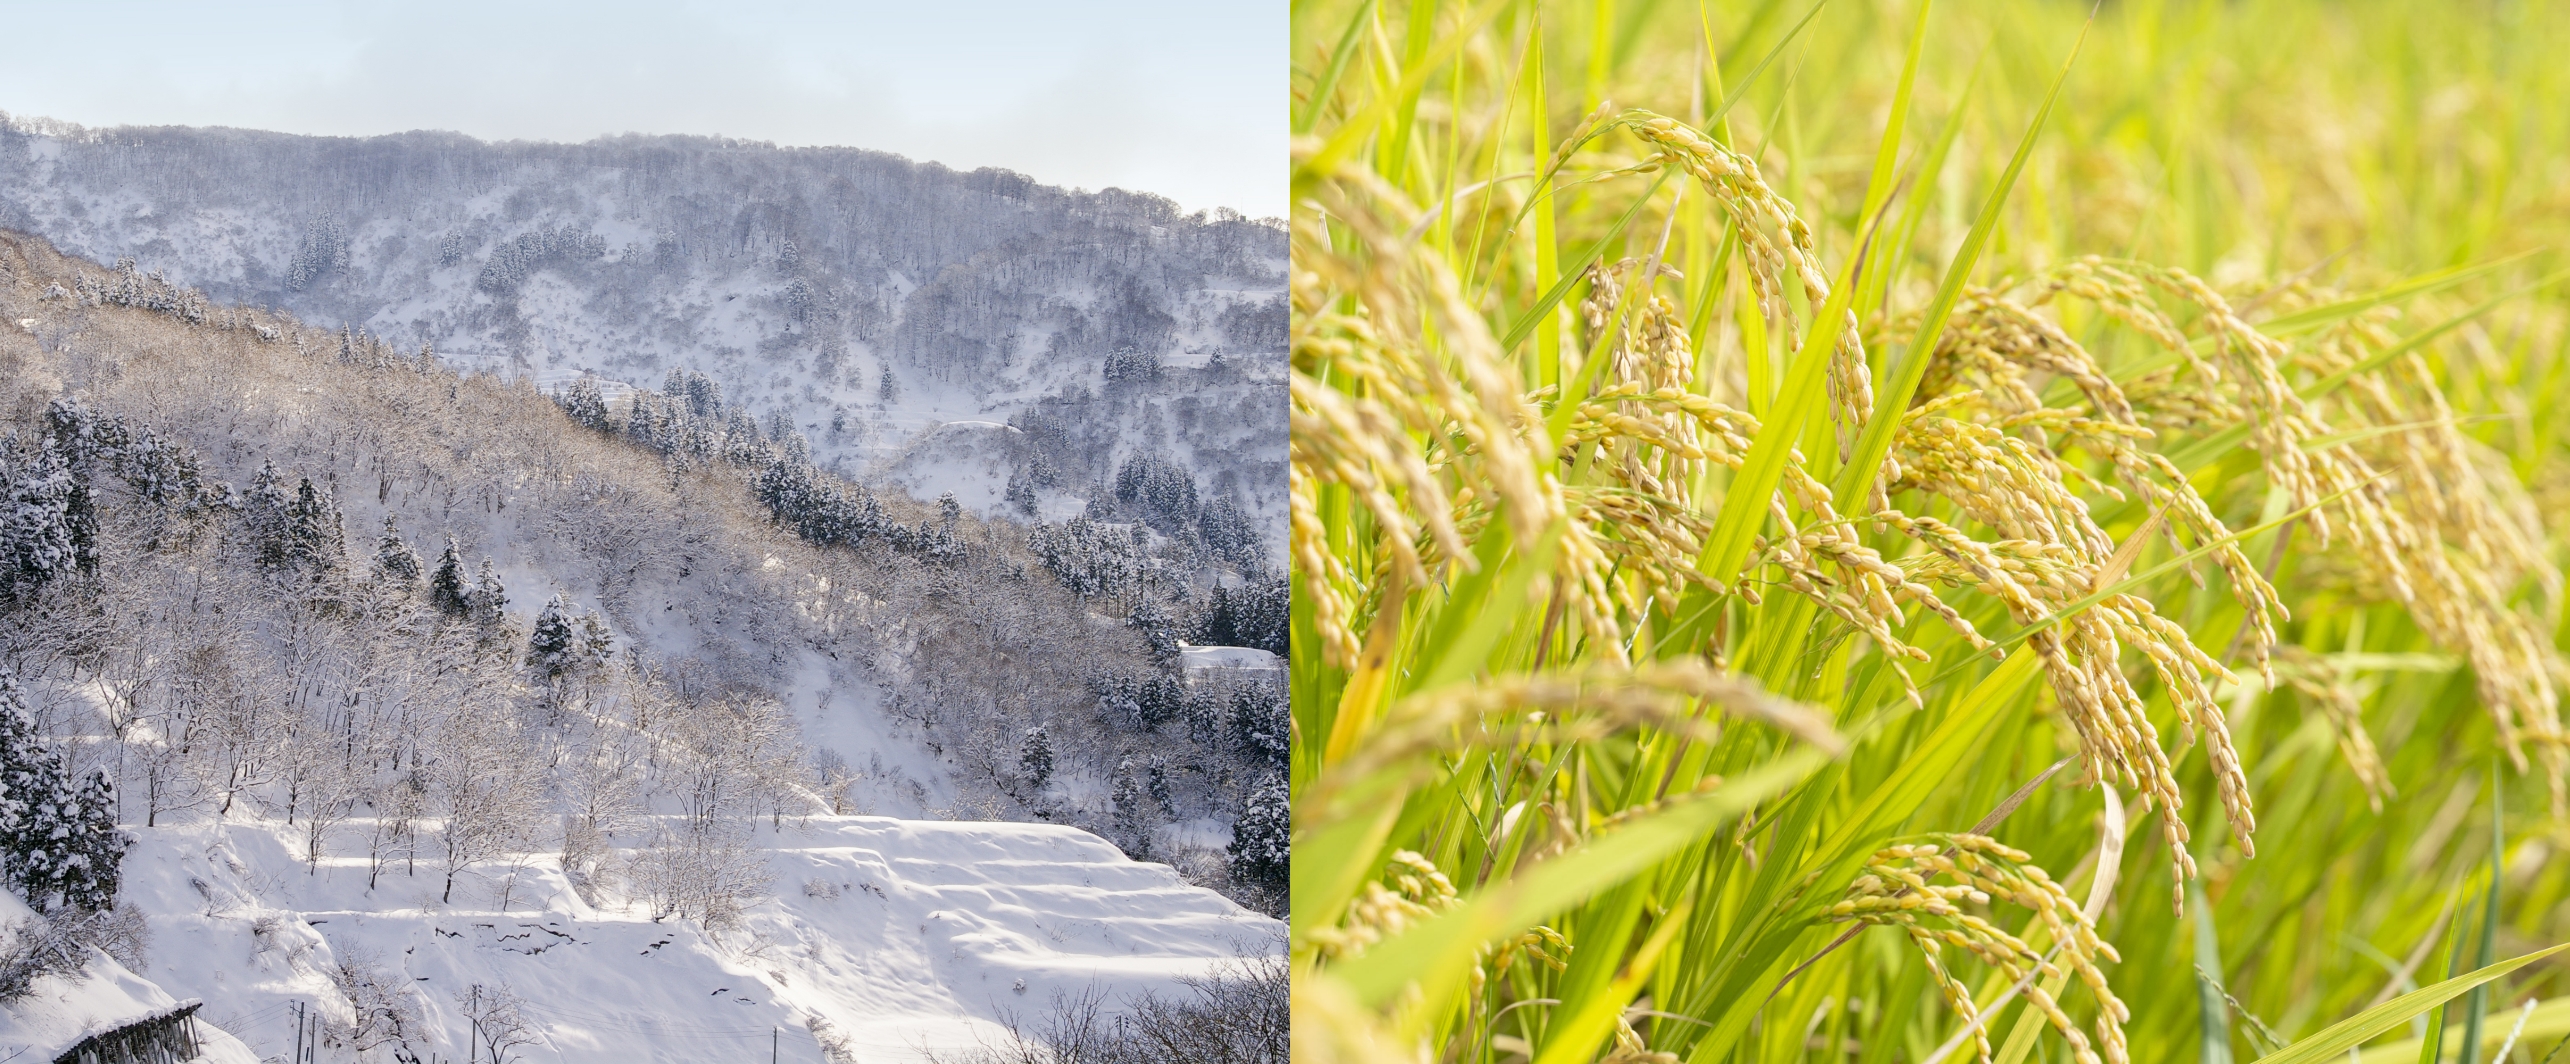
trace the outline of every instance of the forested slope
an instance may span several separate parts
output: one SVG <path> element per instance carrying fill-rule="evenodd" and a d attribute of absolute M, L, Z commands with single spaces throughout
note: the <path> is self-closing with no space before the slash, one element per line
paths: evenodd
<path fill-rule="evenodd" d="M 962 172 L 852 148 L 794 148 L 709 138 L 622 136 L 583 144 L 487 143 L 447 132 L 336 139 L 217 128 L 87 128 L 0 115 L 0 225 L 27 230 L 101 263 L 132 256 L 222 300 L 279 307 L 323 326 L 351 325 L 410 352 L 429 344 L 453 364 L 559 381 L 585 371 L 651 390 L 674 368 L 703 372 L 761 417 L 782 413 L 810 435 L 820 460 L 853 473 L 874 470 L 987 511 L 1016 471 L 1058 511 L 1078 508 L 1133 455 L 1157 455 L 1188 467 L 1210 498 L 1230 495 L 1281 545 L 1284 489 L 1285 238 L 1280 226 L 1222 211 L 1187 215 L 1148 193 L 1056 189 L 1004 170 Z M 1006 423 L 1044 401 L 1044 431 L 976 439 L 969 422 Z M 927 441 L 934 429 L 961 423 L 963 435 Z"/>

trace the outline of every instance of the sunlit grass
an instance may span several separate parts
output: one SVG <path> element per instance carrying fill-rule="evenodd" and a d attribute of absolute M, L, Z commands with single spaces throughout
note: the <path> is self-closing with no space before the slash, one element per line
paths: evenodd
<path fill-rule="evenodd" d="M 2429 1036 L 2454 1060 L 2539 1059 L 2570 1030 L 2570 1010 L 2518 1005 L 2559 991 L 2556 962 L 2500 963 L 2566 940 L 2562 592 L 2565 368 L 2557 247 L 2570 228 L 2565 17 L 2544 5 L 2118 3 L 2094 17 L 2070 4 L 1361 2 L 1294 6 L 1295 973 L 1297 1059 L 1486 1061 L 2107 1060 L 2418 1060 Z"/>

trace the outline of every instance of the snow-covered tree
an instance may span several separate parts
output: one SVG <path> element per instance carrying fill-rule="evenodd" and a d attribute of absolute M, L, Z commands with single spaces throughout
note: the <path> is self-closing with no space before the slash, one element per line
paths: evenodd
<path fill-rule="evenodd" d="M 1025 730 L 1020 742 L 1019 765 L 1023 776 L 1035 790 L 1040 791 L 1050 782 L 1054 769 L 1054 751 L 1049 734 L 1043 725 L 1039 724 Z"/>
<path fill-rule="evenodd" d="M 1210 606 L 1201 614 L 1197 639 L 1204 644 L 1254 647 L 1282 656 L 1288 654 L 1290 639 L 1290 587 L 1285 577 L 1277 577 L 1241 586 L 1215 588 Z"/>
<path fill-rule="evenodd" d="M 1168 759 L 1163 755 L 1154 755 L 1149 760 L 1147 767 L 1147 790 L 1162 816 L 1173 818 L 1178 815 L 1174 794 L 1167 771 Z"/>
<path fill-rule="evenodd" d="M 597 378 L 584 374 L 564 389 L 557 400 L 572 420 L 586 427 L 603 432 L 612 430 L 610 413 Z"/>
<path fill-rule="evenodd" d="M 283 553 L 287 567 L 316 577 L 337 571 L 344 565 L 345 553 L 342 519 L 334 499 L 325 491 L 319 491 L 307 477 L 301 481 L 287 512 L 286 537 Z"/>
<path fill-rule="evenodd" d="M 66 492 L 64 515 L 65 529 L 70 546 L 73 570 L 85 576 L 95 575 L 98 569 L 100 548 L 98 516 L 87 478 L 75 473 Z"/>
<path fill-rule="evenodd" d="M 1128 619 L 1129 625 L 1141 632 L 1153 662 L 1164 669 L 1174 669 L 1180 664 L 1181 649 L 1177 623 L 1167 609 L 1155 600 L 1147 599 L 1136 607 Z"/>
<path fill-rule="evenodd" d="M 118 801 L 113 784 L 104 771 L 93 771 L 80 790 L 70 860 L 61 877 L 62 900 L 66 906 L 85 912 L 102 912 L 114 907 L 121 887 L 121 863 L 133 839 L 117 828 Z"/>
<path fill-rule="evenodd" d="M 376 578 L 384 584 L 397 590 L 407 591 L 417 584 L 422 574 L 422 561 L 400 533 L 393 517 L 387 516 L 384 522 L 384 530 L 378 542 L 373 568 Z"/>
<path fill-rule="evenodd" d="M 1235 748 L 1243 755 L 1277 769 L 1283 769 L 1290 751 L 1291 737 L 1290 704 L 1281 692 L 1270 684 L 1246 684 L 1235 690 L 1232 709 Z"/>
<path fill-rule="evenodd" d="M 1150 848 L 1151 822 L 1145 806 L 1147 791 L 1131 757 L 1121 759 L 1112 776 L 1110 797 L 1114 808 L 1114 822 L 1120 846 L 1134 857 L 1146 857 Z"/>
<path fill-rule="evenodd" d="M 570 604 L 563 595 L 557 594 L 550 599 L 537 618 L 529 641 L 527 665 L 548 680 L 587 673 L 601 667 L 609 660 L 611 641 L 606 625 L 594 612 L 582 610 Z"/>
<path fill-rule="evenodd" d="M 1039 515 L 1039 503 L 1026 472 L 1022 469 L 1012 472 L 1004 490 L 1003 499 L 1022 516 L 1034 517 Z"/>
<path fill-rule="evenodd" d="M 1281 776 L 1271 773 L 1251 790 L 1242 813 L 1233 825 L 1233 838 L 1228 849 L 1232 875 L 1238 879 L 1271 887 L 1284 887 L 1290 873 L 1290 856 L 1292 812 L 1287 784 Z"/>
<path fill-rule="evenodd" d="M 1218 691 L 1209 687 L 1200 687 L 1187 693 L 1184 712 L 1187 726 L 1187 735 L 1190 740 L 1214 748 L 1223 738 L 1226 719 L 1226 701 Z"/>
<path fill-rule="evenodd" d="M 85 899 L 96 884 L 88 866 L 93 840 L 86 839 L 80 797 L 69 781 L 60 755 L 44 747 L 36 733 L 14 672 L 0 668 L 0 789 L 0 857 L 5 857 L 7 879 L 32 908 L 42 913 L 56 908 L 70 890 L 80 889 Z M 105 828 L 113 833 L 112 810 Z"/>
<path fill-rule="evenodd" d="M 1257 524 L 1241 505 L 1236 495 L 1228 492 L 1217 497 L 1203 508 L 1199 520 L 1199 533 L 1207 551 L 1215 557 L 1246 570 L 1258 570 L 1265 566 L 1265 545 Z"/>
<path fill-rule="evenodd" d="M 243 527 L 254 556 L 260 565 L 273 569 L 284 568 L 292 564 L 291 518 L 290 511 L 295 499 L 282 485 L 281 478 L 272 461 L 264 461 L 242 500 Z"/>
<path fill-rule="evenodd" d="M 470 590 L 464 596 L 464 616 L 469 622 L 486 629 L 495 629 L 503 623 L 505 608 L 509 601 L 493 561 L 487 557 L 482 560 L 479 571 Z"/>
<path fill-rule="evenodd" d="M 1196 521 L 1199 514 L 1198 494 L 1192 475 L 1174 460 L 1154 452 L 1142 452 L 1129 457 L 1118 470 L 1114 487 L 1116 502 L 1139 513 L 1155 528 L 1173 533 Z"/>
<path fill-rule="evenodd" d="M 22 597 L 77 569 L 77 557 L 70 511 L 73 482 L 59 449 L 49 439 L 29 452 L 0 459 L 0 531 L 0 589 L 15 597 Z"/>
<path fill-rule="evenodd" d="M 562 595 L 556 593 L 540 611 L 532 629 L 526 659 L 528 666 L 544 677 L 553 678 L 576 668 L 575 610 L 569 606 Z"/>
<path fill-rule="evenodd" d="M 446 536 L 446 543 L 429 583 L 429 598 L 432 605 L 444 613 L 459 617 L 466 616 L 470 611 L 469 595 L 472 590 L 464 573 L 461 548 L 452 534 Z"/>

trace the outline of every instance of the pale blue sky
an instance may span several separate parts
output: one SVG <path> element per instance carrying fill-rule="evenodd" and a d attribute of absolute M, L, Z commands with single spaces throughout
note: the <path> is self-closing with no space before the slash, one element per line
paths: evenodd
<path fill-rule="evenodd" d="M 1257 216 L 1284 214 L 1286 195 L 1286 7 L 1271 0 L 965 3 L 456 0 L 435 3 L 322 0 L 222 4 L 182 0 L 0 1 L 11 53 L 0 65 L 0 110 L 97 126 L 128 124 L 222 125 L 316 134 L 360 135 L 442 128 L 490 139 L 582 140 L 615 132 L 719 134 L 796 145 L 848 145 L 885 150 L 962 169 L 999 165 L 1059 186 L 1136 188 L 1168 196 L 1190 210 L 1226 206 Z"/>

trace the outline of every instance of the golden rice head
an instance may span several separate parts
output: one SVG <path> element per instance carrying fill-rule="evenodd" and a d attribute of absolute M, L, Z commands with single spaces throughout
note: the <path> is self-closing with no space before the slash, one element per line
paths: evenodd
<path fill-rule="evenodd" d="M 1558 478 L 1547 468 L 1554 451 L 1545 426 L 1480 315 L 1461 294 L 1460 284 L 1440 257 L 1420 253 L 1405 234 L 1419 213 L 1373 175 L 1350 169 L 1317 184 L 1311 197 L 1319 209 L 1299 212 L 1293 223 L 1294 293 L 1291 460 L 1294 473 L 1312 486 L 1305 495 L 1317 501 L 1320 485 L 1340 484 L 1376 518 L 1377 543 L 1390 564 L 1363 574 L 1371 587 L 1315 590 L 1343 598 L 1329 607 L 1323 650 L 1341 665 L 1353 661 L 1359 601 L 1380 601 L 1385 586 L 1425 587 L 1426 563 L 1414 539 L 1423 532 L 1438 557 L 1469 568 L 1472 556 L 1454 529 L 1456 508 L 1478 506 L 1505 519 L 1520 542 L 1531 542 L 1569 515 Z M 1614 564 L 1585 526 L 1571 521 L 1561 540 L 1554 587 L 1575 626 L 1610 657 L 1623 653 L 1608 575 Z M 1330 551 L 1318 520 L 1297 525 L 1296 558 L 1308 562 Z"/>
<path fill-rule="evenodd" d="M 1658 148 L 1658 160 L 1685 172 L 1707 190 L 1732 218 L 1748 265 L 1747 275 L 1762 315 L 1790 331 L 1792 311 L 1784 284 L 1788 275 L 1798 282 L 1809 305 L 1816 309 L 1827 301 L 1832 285 L 1817 256 L 1811 231 L 1790 202 L 1779 196 L 1761 175 L 1754 161 L 1721 145 L 1682 122 L 1642 110 L 1630 110 L 1621 117 L 1635 133 Z M 1872 417 L 1874 398 L 1857 317 L 1851 308 L 1842 325 L 1829 329 L 1836 334 L 1829 379 L 1842 459 L 1847 454 L 1854 430 Z"/>
<path fill-rule="evenodd" d="M 2120 959 L 2111 945 L 2099 937 L 2089 916 L 2028 855 L 1982 835 L 1934 834 L 1877 851 L 1841 899 L 1824 911 L 1823 920 L 1898 926 L 1918 945 L 1950 1006 L 1968 1023 L 1977 1018 L 1970 989 L 1952 974 L 1942 955 L 1949 946 L 1991 967 L 2008 983 L 2023 983 L 2027 999 L 2070 1046 L 2081 1064 L 2128 1064 L 2127 1043 L 2122 1028 L 2130 1013 L 2113 993 L 2099 964 Z M 2065 1013 L 2041 980 L 2064 977 L 2065 968 L 2088 987 L 2099 1003 L 2094 1042 Z M 2002 901 L 2029 911 L 2054 945 L 2050 956 L 1974 912 Z M 1975 1029 L 1976 1048 L 1982 1061 L 1991 1057 L 1986 1032 Z"/>
<path fill-rule="evenodd" d="M 2363 722 L 2363 707 L 2345 672 L 2325 659 L 2301 647 L 2287 647 L 2280 655 L 2279 677 L 2330 723 L 2343 757 L 2366 792 L 2371 808 L 2381 812 L 2385 800 L 2398 794 Z"/>
<path fill-rule="evenodd" d="M 2146 335 L 2192 355 L 2181 333 L 2149 301 L 2147 289 L 2127 274 L 2088 258 L 2068 263 L 2034 282 L 2024 300 L 1999 289 L 1975 289 L 1957 311 L 1943 334 L 1915 402 L 1975 403 L 1956 397 L 1973 393 L 1997 415 L 1994 426 L 2054 455 L 2049 473 L 2054 479 L 2120 500 L 2124 492 L 2090 478 L 2068 454 L 2075 449 L 2109 460 L 2120 483 L 2138 494 L 2161 517 L 2172 548 L 2187 550 L 2187 539 L 2217 545 L 2210 558 L 2225 574 L 2249 624 L 2244 647 L 2263 676 L 2277 636 L 2275 625 L 2289 615 L 2279 596 L 2184 475 L 2163 456 L 2144 447 L 2157 434 L 2142 423 L 2131 401 L 2082 346 L 2036 308 L 2062 293 L 2114 302 L 2108 310 Z M 2027 377 L 2037 371 L 2066 379 L 2078 386 L 2092 413 L 2045 407 Z M 2206 371 L 2206 387 L 2218 379 Z"/>

